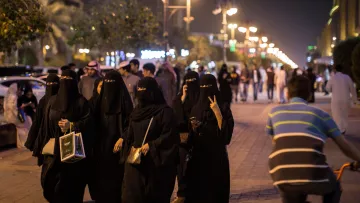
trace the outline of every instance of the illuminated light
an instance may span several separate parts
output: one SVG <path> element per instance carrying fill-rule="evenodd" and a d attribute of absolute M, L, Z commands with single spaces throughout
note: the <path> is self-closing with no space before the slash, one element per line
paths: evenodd
<path fill-rule="evenodd" d="M 154 51 L 148 50 L 145 50 L 141 51 L 141 59 L 156 59 L 165 58 L 165 51 Z"/>
<path fill-rule="evenodd" d="M 135 57 L 135 53 L 126 53 L 126 57 L 129 58 L 134 58 Z"/>
<path fill-rule="evenodd" d="M 335 37 L 332 38 L 334 42 L 335 41 L 338 39 Z"/>
<path fill-rule="evenodd" d="M 113 52 L 111 52 L 111 56 L 114 56 L 116 54 Z"/>
<path fill-rule="evenodd" d="M 334 48 L 336 46 L 333 44 L 331 44 L 331 48 Z"/>
<path fill-rule="evenodd" d="M 230 29 L 235 29 L 239 26 L 236 24 L 229 24 L 228 27 Z"/>
<path fill-rule="evenodd" d="M 106 58 L 102 57 L 101 56 L 100 61 L 104 61 L 105 59 Z"/>
<path fill-rule="evenodd" d="M 95 29 L 95 27 L 93 25 L 92 28 L 93 32 Z"/>
<path fill-rule="evenodd" d="M 254 48 L 250 48 L 249 51 L 251 53 L 255 53 L 256 51 L 256 49 Z"/>
<path fill-rule="evenodd" d="M 275 44 L 274 43 L 270 43 L 269 46 L 270 48 L 274 48 L 275 46 Z"/>
<path fill-rule="evenodd" d="M 70 25 L 70 30 L 74 30 L 75 29 L 71 26 Z"/>
<path fill-rule="evenodd" d="M 265 48 L 269 45 L 266 43 L 262 43 L 264 44 L 260 44 L 260 48 Z"/>
<path fill-rule="evenodd" d="M 251 41 L 255 41 L 255 42 L 259 41 L 259 37 L 249 37 L 250 42 Z"/>
<path fill-rule="evenodd" d="M 48 50 L 50 49 L 50 46 L 49 45 L 45 45 L 45 49 Z"/>
<path fill-rule="evenodd" d="M 231 16 L 237 13 L 238 9 L 236 8 L 229 8 L 231 9 L 227 10 L 227 15 Z"/>
<path fill-rule="evenodd" d="M 247 28 L 243 27 L 240 27 L 238 28 L 239 32 L 244 33 L 248 32 L 247 31 Z"/>
<path fill-rule="evenodd" d="M 311 56 L 308 56 L 307 58 L 307 62 L 311 62 Z"/>
<path fill-rule="evenodd" d="M 329 26 L 331 24 L 332 20 L 332 18 L 330 18 L 327 23 Z"/>
<path fill-rule="evenodd" d="M 84 53 L 89 53 L 91 51 L 88 49 L 83 49 Z"/>
<path fill-rule="evenodd" d="M 109 56 L 109 52 L 106 52 L 106 55 Z"/>
<path fill-rule="evenodd" d="M 258 29 L 255 27 L 250 27 L 249 30 L 251 32 L 256 33 Z"/>
<path fill-rule="evenodd" d="M 262 42 L 267 43 L 268 42 L 268 38 L 266 37 L 262 37 L 261 40 L 262 38 Z"/>
<path fill-rule="evenodd" d="M 339 5 L 337 5 L 333 7 L 330 12 L 330 16 L 332 16 L 334 13 L 335 12 L 339 9 Z"/>
<path fill-rule="evenodd" d="M 181 49 L 181 56 L 184 57 L 189 56 L 189 52 L 190 54 L 189 50 Z"/>
<path fill-rule="evenodd" d="M 271 54 L 274 53 L 274 49 L 271 47 L 267 49 L 267 53 Z"/>

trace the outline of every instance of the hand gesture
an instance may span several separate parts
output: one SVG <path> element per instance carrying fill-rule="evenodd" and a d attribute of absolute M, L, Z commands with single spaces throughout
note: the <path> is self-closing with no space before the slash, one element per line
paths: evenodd
<path fill-rule="evenodd" d="M 210 100 L 210 107 L 213 111 L 215 107 L 216 108 L 219 108 L 217 102 L 216 97 L 215 95 L 213 101 L 209 95 L 208 99 Z"/>
<path fill-rule="evenodd" d="M 141 147 L 141 152 L 145 155 L 148 153 L 149 149 L 149 144 L 148 143 L 144 145 Z"/>
<path fill-rule="evenodd" d="M 123 139 L 121 138 L 120 137 L 114 146 L 113 153 L 116 153 L 120 151 L 122 147 L 123 143 Z"/>
<path fill-rule="evenodd" d="M 224 73 L 223 75 L 223 79 L 226 79 L 228 75 L 229 74 Z"/>
<path fill-rule="evenodd" d="M 70 122 L 66 119 L 61 119 L 58 123 L 58 125 L 61 129 L 63 133 L 64 131 L 64 133 L 69 130 L 70 126 Z"/>

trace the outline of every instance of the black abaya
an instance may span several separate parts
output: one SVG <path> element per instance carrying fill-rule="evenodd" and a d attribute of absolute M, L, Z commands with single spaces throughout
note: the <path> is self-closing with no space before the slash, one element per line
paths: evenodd
<path fill-rule="evenodd" d="M 123 193 L 123 203 L 169 203 L 175 183 L 176 173 L 176 167 L 178 156 L 178 145 L 180 141 L 176 128 L 176 119 L 173 110 L 167 106 L 162 94 L 155 79 L 151 78 L 145 78 L 139 81 L 137 95 L 139 103 L 131 115 L 130 120 L 129 132 L 126 138 L 125 149 L 130 149 L 131 147 L 140 148 L 142 144 L 147 128 L 152 117 L 154 118 L 148 133 L 145 143 L 149 145 L 149 150 L 147 154 L 142 156 L 140 165 L 125 164 L 124 186 Z"/>
<path fill-rule="evenodd" d="M 191 114 L 197 120 L 202 122 L 201 126 L 190 132 L 190 144 L 193 146 L 191 159 L 189 161 L 186 175 L 187 179 L 187 196 L 185 202 L 188 203 L 225 203 L 229 202 L 230 188 L 230 174 L 229 163 L 226 146 L 230 143 L 234 126 L 234 122 L 232 114 L 228 104 L 222 102 L 216 86 L 216 79 L 210 75 L 206 75 L 201 78 L 201 87 L 199 101 L 194 107 Z M 217 120 L 213 112 L 210 108 L 210 103 L 207 97 L 214 98 L 215 94 L 222 116 L 222 127 L 219 129 Z"/>
<path fill-rule="evenodd" d="M 120 157 L 119 153 L 113 153 L 114 146 L 119 139 L 124 137 L 125 132 L 128 127 L 128 118 L 133 108 L 132 101 L 121 76 L 118 72 L 112 71 L 105 76 L 103 85 L 95 110 L 96 114 L 96 140 L 94 148 L 94 158 L 96 194 L 95 197 L 97 203 L 121 203 L 121 193 L 124 171 L 124 165 L 119 163 Z"/>
<path fill-rule="evenodd" d="M 218 75 L 219 88 L 223 102 L 226 103 L 230 104 L 232 101 L 232 94 L 231 87 L 230 85 L 232 80 L 230 75 L 227 70 L 227 66 L 224 64 Z"/>

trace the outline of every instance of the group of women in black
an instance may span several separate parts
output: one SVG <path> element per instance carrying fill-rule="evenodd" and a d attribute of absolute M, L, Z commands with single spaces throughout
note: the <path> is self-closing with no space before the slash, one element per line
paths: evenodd
<path fill-rule="evenodd" d="M 228 104 L 223 102 L 214 75 L 205 75 L 200 79 L 196 72 L 190 72 L 185 75 L 182 90 L 174 102 L 174 108 L 169 108 L 155 79 L 150 77 L 145 77 L 139 81 L 136 94 L 137 104 L 134 108 L 132 101 L 120 73 L 113 71 L 109 72 L 94 84 L 94 96 L 88 102 L 78 91 L 76 73 L 71 70 L 64 70 L 60 78 L 50 74 L 47 80 L 46 95 L 40 100 L 34 123 L 30 131 L 26 145 L 38 159 L 38 165 L 42 166 L 41 179 L 44 197 L 51 203 L 82 203 L 85 188 L 88 184 L 92 199 L 99 203 L 169 203 L 175 184 L 176 176 L 179 183 L 179 197 L 183 197 L 185 203 L 225 203 L 229 201 L 230 183 L 229 164 L 226 147 L 230 142 L 234 125 L 232 114 Z M 60 157 L 59 138 L 70 130 L 71 125 L 76 132 L 81 132 L 85 148 L 86 158 L 74 163 L 61 162 Z M 55 138 L 54 155 L 43 155 L 42 150 L 51 138 Z M 141 156 L 141 161 L 136 164 L 127 159 L 134 149 L 139 149 Z"/>

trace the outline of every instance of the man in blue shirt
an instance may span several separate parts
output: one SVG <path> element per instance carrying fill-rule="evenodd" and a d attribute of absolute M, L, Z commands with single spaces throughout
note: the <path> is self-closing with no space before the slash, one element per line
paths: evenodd
<path fill-rule="evenodd" d="M 283 203 L 306 203 L 307 194 L 324 195 L 324 203 L 332 203 L 339 202 L 341 193 L 339 184 L 336 180 L 335 175 L 326 162 L 326 157 L 323 151 L 324 144 L 327 138 L 332 138 L 347 157 L 360 161 L 360 152 L 351 144 L 347 142 L 330 115 L 323 111 L 307 104 L 307 100 L 311 93 L 311 86 L 309 80 L 303 76 L 295 76 L 288 82 L 288 94 L 289 104 L 275 107 L 270 112 L 266 128 L 273 141 L 273 151 L 269 158 L 270 173 L 276 187 L 278 187 L 281 193 Z"/>

